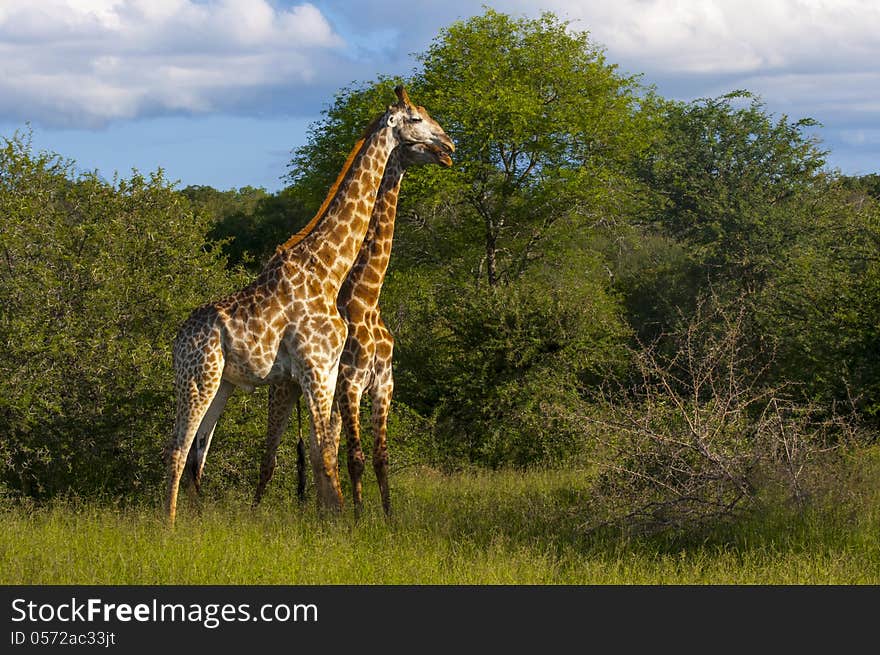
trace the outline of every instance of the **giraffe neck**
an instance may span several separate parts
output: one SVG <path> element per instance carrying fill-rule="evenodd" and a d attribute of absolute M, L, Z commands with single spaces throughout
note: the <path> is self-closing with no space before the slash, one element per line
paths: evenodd
<path fill-rule="evenodd" d="M 365 309 L 372 309 L 377 306 L 382 284 L 389 264 L 395 224 L 398 196 L 405 168 L 399 155 L 399 150 L 395 150 L 389 158 L 378 192 L 364 241 L 356 260 L 344 282 L 339 292 L 338 303 L 341 308 L 347 306 L 351 299 L 358 298 Z"/>
<path fill-rule="evenodd" d="M 336 183 L 316 216 L 304 230 L 293 237 L 279 249 L 283 253 L 312 260 L 311 268 L 324 282 L 325 288 L 335 297 L 344 277 L 348 273 L 354 262 L 369 226 L 371 213 L 389 158 L 396 145 L 392 130 L 384 125 L 370 131 L 363 141 L 356 145 Z"/>

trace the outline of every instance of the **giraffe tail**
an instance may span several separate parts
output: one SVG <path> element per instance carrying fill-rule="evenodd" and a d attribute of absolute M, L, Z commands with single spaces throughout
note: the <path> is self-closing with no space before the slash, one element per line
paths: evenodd
<path fill-rule="evenodd" d="M 196 445 L 195 439 L 188 454 L 186 469 L 185 468 L 187 481 L 191 484 L 194 489 L 196 494 L 200 494 L 200 470 L 197 443 Z"/>
<path fill-rule="evenodd" d="M 296 407 L 297 409 L 298 434 L 297 453 L 297 496 L 300 501 L 305 501 L 306 479 L 306 457 L 305 446 L 302 433 L 301 401 L 298 398 Z"/>

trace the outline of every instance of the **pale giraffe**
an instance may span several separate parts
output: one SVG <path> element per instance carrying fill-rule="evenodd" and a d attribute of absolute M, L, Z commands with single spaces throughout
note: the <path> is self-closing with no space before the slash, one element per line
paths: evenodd
<path fill-rule="evenodd" d="M 378 300 L 390 258 L 400 186 L 406 169 L 413 165 L 437 164 L 447 167 L 453 164 L 447 150 L 433 145 L 415 144 L 396 147 L 389 159 L 377 196 L 366 237 L 354 265 L 343 283 L 337 301 L 340 314 L 347 324 L 348 334 L 340 361 L 333 412 L 338 412 L 346 433 L 348 450 L 348 468 L 352 484 L 355 512 L 359 513 L 362 503 L 362 476 L 365 458 L 361 447 L 359 417 L 360 400 L 364 392 L 369 392 L 372 402 L 372 420 L 374 439 L 373 465 L 379 485 L 383 509 L 390 514 L 390 494 L 388 485 L 387 418 L 393 391 L 392 360 L 394 339 L 381 320 Z M 268 443 L 253 504 L 258 504 L 273 473 L 281 433 L 277 440 Z M 300 477 L 299 488 L 303 489 L 303 481 Z"/>
<path fill-rule="evenodd" d="M 363 243 L 375 199 L 390 153 L 400 144 L 424 144 L 452 150 L 452 142 L 424 108 L 410 105 L 402 87 L 397 87 L 398 100 L 370 125 L 362 139 L 356 144 L 322 206 L 306 227 L 280 246 L 254 282 L 226 298 L 196 309 L 180 328 L 173 349 L 177 406 L 174 431 L 168 455 L 167 517 L 174 524 L 179 483 L 193 442 L 198 446 L 194 456 L 196 480 L 200 475 L 217 420 L 231 392 L 237 387 L 250 390 L 259 385 L 270 385 L 270 416 L 276 417 L 276 425 L 270 425 L 269 441 L 273 431 L 283 430 L 300 387 L 311 416 L 310 456 L 319 507 L 341 510 L 342 498 L 337 472 L 338 432 L 332 429 L 331 417 L 339 360 L 348 330 L 336 306 L 337 294 Z"/>

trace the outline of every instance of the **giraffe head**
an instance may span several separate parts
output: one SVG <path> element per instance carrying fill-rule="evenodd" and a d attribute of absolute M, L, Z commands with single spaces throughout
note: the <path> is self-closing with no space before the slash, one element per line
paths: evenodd
<path fill-rule="evenodd" d="M 384 118 L 385 125 L 393 130 L 408 163 L 437 163 L 444 166 L 450 166 L 452 161 L 449 155 L 455 150 L 454 144 L 442 128 L 428 113 L 424 107 L 414 105 L 410 100 L 404 87 L 400 84 L 395 90 L 399 101 L 389 106 Z"/>

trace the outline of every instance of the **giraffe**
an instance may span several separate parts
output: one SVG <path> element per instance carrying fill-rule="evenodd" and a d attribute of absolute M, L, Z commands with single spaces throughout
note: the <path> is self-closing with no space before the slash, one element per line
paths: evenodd
<path fill-rule="evenodd" d="M 254 282 L 225 298 L 195 309 L 178 331 L 173 347 L 176 400 L 175 426 L 168 451 L 168 475 L 165 510 L 170 526 L 175 522 L 178 488 L 192 445 L 195 440 L 194 477 L 198 481 L 218 418 L 235 387 L 250 391 L 259 385 L 269 385 L 269 415 L 276 417 L 268 432 L 284 428 L 299 389 L 304 397 L 311 417 L 309 453 L 318 504 L 321 509 L 341 510 L 343 504 L 337 469 L 338 440 L 330 421 L 339 360 L 348 330 L 335 304 L 341 284 L 353 264 L 368 229 L 372 208 L 389 156 L 398 144 L 424 144 L 452 151 L 452 141 L 423 108 L 411 105 L 402 86 L 396 89 L 398 100 L 372 123 L 354 147 L 320 209 L 306 227 L 279 247 Z"/>
<path fill-rule="evenodd" d="M 359 515 L 362 504 L 362 476 L 365 458 L 361 447 L 358 405 L 364 392 L 369 392 L 372 400 L 372 420 L 374 439 L 373 465 L 379 484 L 384 512 L 390 514 L 390 495 L 388 486 L 387 419 L 393 390 L 392 359 L 394 340 L 381 318 L 378 301 L 390 257 L 400 185 L 406 169 L 413 165 L 438 164 L 445 167 L 451 166 L 452 162 L 447 150 L 433 145 L 416 144 L 398 146 L 389 158 L 373 209 L 368 230 L 357 258 L 341 287 L 337 302 L 340 314 L 347 324 L 348 332 L 340 361 L 333 413 L 338 413 L 346 433 L 348 453 L 348 468 L 352 484 L 355 512 Z M 268 442 L 253 505 L 259 504 L 273 473 L 281 433 L 278 438 Z M 303 488 L 303 480 L 299 479 L 299 489 Z"/>

